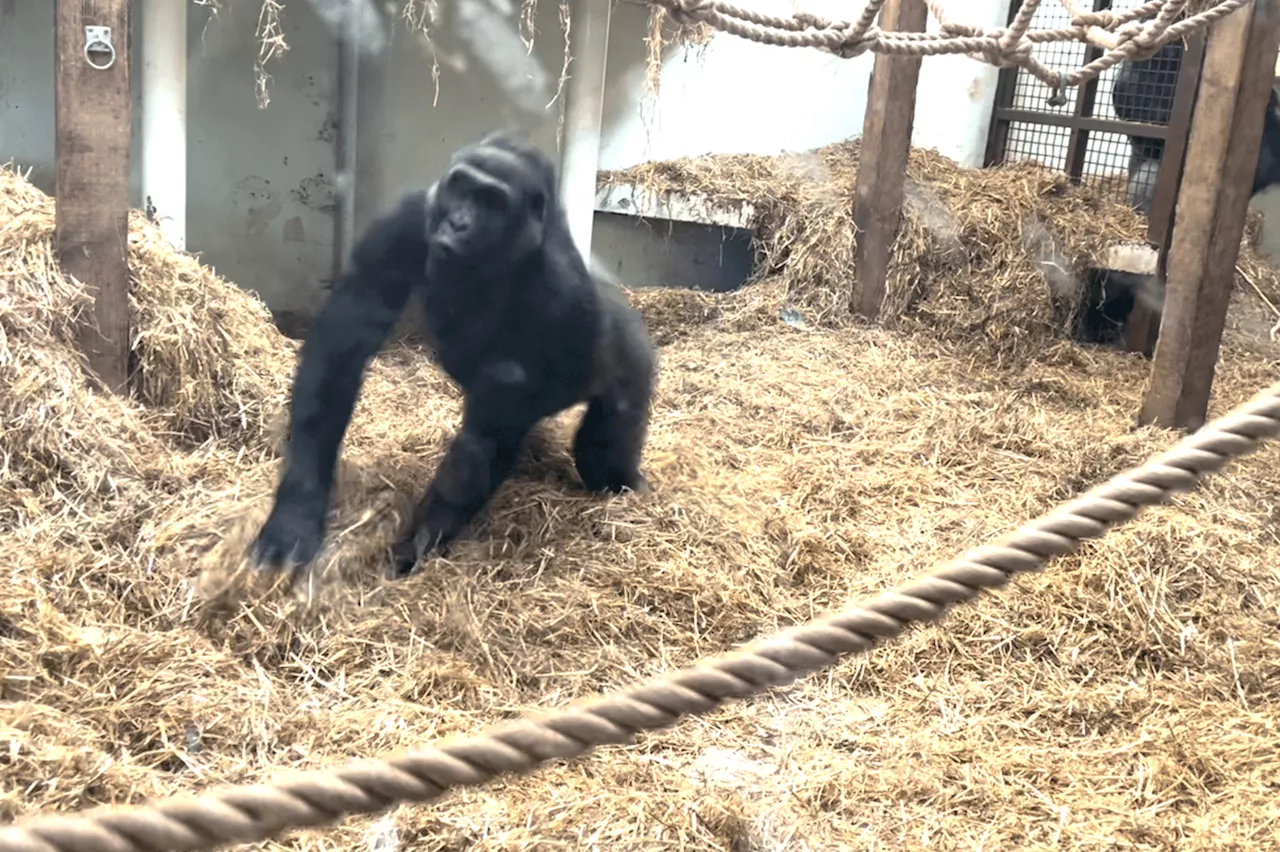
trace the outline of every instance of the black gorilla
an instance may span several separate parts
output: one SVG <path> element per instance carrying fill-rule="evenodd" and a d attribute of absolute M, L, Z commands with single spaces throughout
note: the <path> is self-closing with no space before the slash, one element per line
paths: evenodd
<path fill-rule="evenodd" d="M 1167 43 L 1148 59 L 1124 62 L 1119 66 L 1111 92 L 1114 112 L 1122 120 L 1166 125 L 1170 120 L 1175 82 L 1179 71 L 1184 48 L 1181 40 L 1176 39 Z M 1130 137 L 1131 155 L 1128 170 L 1128 203 L 1149 215 L 1159 167 L 1164 148 L 1164 140 L 1145 137 Z M 1252 189 L 1254 194 L 1280 182 L 1280 99 L 1273 88 L 1266 110 L 1263 136 Z"/>
<path fill-rule="evenodd" d="M 526 435 L 537 422 L 585 400 L 589 403 L 573 444 L 576 467 L 586 487 L 594 491 L 641 490 L 646 483 L 638 468 L 647 432 L 657 359 L 643 321 L 620 290 L 593 277 L 571 239 L 556 193 L 554 168 L 549 159 L 522 137 L 498 132 L 456 153 L 443 177 L 428 189 L 410 192 L 371 224 L 354 248 L 349 263 L 309 332 L 294 380 L 286 461 L 271 513 L 253 545 L 254 557 L 265 566 L 310 562 L 321 548 L 335 464 L 368 364 L 381 347 L 413 292 L 421 296 L 429 336 L 441 367 L 465 392 L 461 427 L 393 550 L 394 576 L 405 576 L 432 548 L 445 548 L 486 505 L 513 467 Z"/>

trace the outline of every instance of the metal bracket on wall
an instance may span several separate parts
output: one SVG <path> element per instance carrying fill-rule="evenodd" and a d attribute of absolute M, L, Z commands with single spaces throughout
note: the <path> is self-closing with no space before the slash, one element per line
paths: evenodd
<path fill-rule="evenodd" d="M 87 63 L 96 70 L 107 70 L 111 68 L 116 60 L 116 51 L 112 41 L 112 31 L 110 27 L 104 26 L 85 26 L 85 39 L 84 56 Z M 105 64 L 100 64 L 90 55 L 94 53 L 108 54 Z"/>

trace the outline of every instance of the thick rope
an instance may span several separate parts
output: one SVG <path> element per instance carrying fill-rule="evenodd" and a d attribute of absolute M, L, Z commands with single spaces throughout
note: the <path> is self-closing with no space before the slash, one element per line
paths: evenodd
<path fill-rule="evenodd" d="M 231 844 L 263 841 L 289 829 L 326 825 L 352 813 L 380 813 L 401 802 L 429 802 L 453 787 L 482 785 L 504 774 L 529 772 L 548 760 L 578 757 L 603 744 L 629 744 L 636 733 L 669 727 L 685 716 L 704 714 L 732 698 L 742 698 L 780 686 L 897 635 L 912 623 L 938 620 L 951 604 L 972 599 L 982 590 L 1003 587 L 1015 573 L 1037 571 L 1052 558 L 1075 551 L 1084 540 L 1100 536 L 1115 524 L 1134 518 L 1143 507 L 1165 503 L 1176 493 L 1195 489 L 1203 475 L 1257 449 L 1261 440 L 1280 435 L 1280 386 L 1278 382 L 1248 402 L 1176 444 L 1171 450 L 1026 524 L 998 544 L 975 548 L 936 572 L 821 619 L 622 692 L 577 703 L 563 709 L 387 759 L 364 759 L 335 770 L 300 772 L 270 785 L 233 786 L 146 806 L 47 816 L 0 830 L 1 852 L 158 852 L 162 850 L 210 850 Z"/>
<path fill-rule="evenodd" d="M 768 15 L 718 0 L 646 0 L 651 5 L 661 7 L 680 23 L 705 23 L 714 29 L 764 44 L 793 47 L 817 47 L 848 59 L 869 51 L 904 56 L 964 54 L 997 67 L 1021 67 L 1055 90 L 1081 85 L 1124 61 L 1148 58 L 1166 43 L 1204 28 L 1247 4 L 1250 0 L 1223 0 L 1199 13 L 1178 20 L 1189 0 L 1155 0 L 1123 12 L 1081 12 L 1074 0 L 1060 0 L 1071 17 L 1071 27 L 1030 32 L 1030 22 L 1042 0 L 1024 0 L 1009 27 L 990 29 L 950 22 L 941 0 L 926 0 L 930 12 L 941 24 L 937 33 L 883 31 L 875 24 L 886 0 L 869 0 L 857 21 L 832 21 L 801 12 L 788 17 Z M 1092 44 L 1106 51 L 1101 57 L 1069 73 L 1058 72 L 1033 58 L 1035 43 L 1080 41 Z"/>

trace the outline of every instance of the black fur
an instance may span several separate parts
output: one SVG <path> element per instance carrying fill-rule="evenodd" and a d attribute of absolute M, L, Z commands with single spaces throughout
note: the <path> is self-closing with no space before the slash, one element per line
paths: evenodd
<path fill-rule="evenodd" d="M 499 132 L 456 153 L 445 175 L 429 189 L 407 193 L 396 206 L 373 222 L 355 246 L 350 263 L 314 322 L 302 350 L 292 392 L 289 446 L 273 509 L 254 543 L 254 556 L 263 566 L 304 565 L 315 557 L 323 540 L 336 458 L 369 362 L 385 342 L 412 293 L 419 293 L 438 364 L 464 391 L 462 425 L 393 551 L 394 574 L 403 577 L 433 548 L 445 548 L 484 507 L 511 471 L 526 435 L 537 422 L 585 400 L 589 404 L 574 441 L 575 465 L 585 485 L 593 491 L 641 490 L 646 483 L 638 468 L 647 432 L 656 365 L 655 352 L 640 315 L 629 306 L 620 290 L 593 278 L 573 243 L 556 195 L 554 167 L 544 155 L 521 137 Z"/>
<path fill-rule="evenodd" d="M 1163 45 L 1151 58 L 1122 63 L 1117 72 L 1111 93 L 1114 111 L 1121 120 L 1167 125 L 1171 117 L 1174 87 L 1180 67 L 1184 48 L 1181 40 L 1175 39 Z M 1130 137 L 1131 155 L 1129 165 L 1129 203 L 1146 214 L 1150 213 L 1156 177 L 1164 148 L 1164 140 L 1145 137 Z M 1273 87 L 1266 109 L 1263 135 L 1252 190 L 1253 195 L 1280 182 L 1280 98 Z"/>

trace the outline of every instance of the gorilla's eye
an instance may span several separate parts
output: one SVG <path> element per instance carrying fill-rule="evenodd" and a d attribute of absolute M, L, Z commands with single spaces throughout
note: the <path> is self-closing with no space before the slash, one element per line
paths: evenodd
<path fill-rule="evenodd" d="M 478 187 L 475 192 L 475 198 L 480 205 L 488 209 L 495 210 L 500 210 L 505 207 L 506 197 L 500 190 L 492 187 Z"/>
<path fill-rule="evenodd" d="M 536 192 L 529 198 L 529 211 L 535 216 L 540 218 L 544 215 L 546 200 L 545 195 L 541 192 Z"/>

